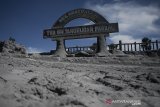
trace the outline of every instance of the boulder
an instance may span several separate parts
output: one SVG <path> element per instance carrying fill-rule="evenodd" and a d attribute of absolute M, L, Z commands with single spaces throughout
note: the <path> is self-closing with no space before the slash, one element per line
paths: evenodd
<path fill-rule="evenodd" d="M 158 49 L 157 54 L 160 58 L 160 49 Z"/>
<path fill-rule="evenodd" d="M 25 47 L 19 44 L 14 41 L 8 40 L 4 41 L 0 41 L 0 52 L 3 53 L 9 53 L 22 54 L 26 54 L 26 50 Z"/>
<path fill-rule="evenodd" d="M 80 51 L 76 53 L 75 56 L 78 57 L 88 57 L 92 56 L 88 53 L 84 51 Z"/>
<path fill-rule="evenodd" d="M 160 79 L 158 78 L 157 78 L 156 74 L 151 73 L 150 72 L 146 78 L 147 80 L 153 83 L 160 83 Z"/>
<path fill-rule="evenodd" d="M 111 53 L 115 55 L 125 55 L 123 51 L 114 49 L 109 51 L 111 52 Z"/>

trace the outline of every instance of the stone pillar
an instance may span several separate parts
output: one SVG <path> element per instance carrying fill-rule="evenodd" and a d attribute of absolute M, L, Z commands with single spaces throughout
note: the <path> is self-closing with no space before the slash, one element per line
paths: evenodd
<path fill-rule="evenodd" d="M 55 56 L 62 57 L 66 57 L 67 53 L 66 54 L 65 48 L 64 39 L 59 39 L 55 42 L 57 42 L 57 45 L 56 50 L 54 54 Z"/>
<path fill-rule="evenodd" d="M 97 37 L 97 52 L 96 52 L 98 56 L 106 56 L 110 55 L 109 51 L 107 49 L 106 42 L 105 35 L 101 35 Z"/>

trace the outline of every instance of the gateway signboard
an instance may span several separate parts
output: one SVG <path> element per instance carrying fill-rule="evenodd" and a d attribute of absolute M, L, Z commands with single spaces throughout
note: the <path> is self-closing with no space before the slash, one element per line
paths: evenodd
<path fill-rule="evenodd" d="M 118 23 L 109 23 L 107 24 L 98 24 L 83 26 L 72 27 L 58 28 L 44 30 L 43 35 L 44 33 L 44 38 L 53 38 L 51 39 L 62 37 L 70 38 L 71 39 L 76 37 L 77 38 L 82 38 L 83 35 L 89 35 L 91 38 L 93 34 L 93 36 L 96 34 L 103 34 L 117 32 L 119 31 L 118 27 Z"/>

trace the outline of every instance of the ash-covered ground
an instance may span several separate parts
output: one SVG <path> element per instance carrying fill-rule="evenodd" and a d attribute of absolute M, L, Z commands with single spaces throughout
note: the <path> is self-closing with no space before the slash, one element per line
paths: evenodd
<path fill-rule="evenodd" d="M 73 57 L 61 58 L 50 56 L 32 55 L 31 57 L 23 55 L 18 56 L 0 53 L 0 107 L 138 107 L 129 103 L 125 103 L 109 104 L 107 99 L 116 100 L 140 100 L 141 104 L 140 107 L 159 107 L 160 103 L 160 57 L 150 57 L 138 55 L 134 56 L 133 55 L 119 56 L 112 55 L 108 57 Z"/>

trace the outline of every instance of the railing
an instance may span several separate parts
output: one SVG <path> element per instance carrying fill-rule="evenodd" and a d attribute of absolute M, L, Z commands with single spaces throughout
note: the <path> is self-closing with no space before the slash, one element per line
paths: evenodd
<path fill-rule="evenodd" d="M 145 49 L 144 44 L 145 43 L 135 43 L 137 42 L 131 43 L 122 43 L 122 41 L 119 41 L 119 44 L 114 44 L 117 45 L 117 49 L 118 49 L 125 52 L 128 51 L 132 51 L 130 52 L 135 51 L 144 51 L 148 50 L 153 51 L 157 51 L 160 47 L 160 41 L 156 40 L 154 43 L 153 41 L 148 44 L 149 49 Z"/>
<path fill-rule="evenodd" d="M 75 47 L 70 47 L 66 48 L 66 51 L 69 53 L 74 53 L 80 51 L 89 51 L 93 50 L 89 47 L 91 46 L 85 46 L 81 47 L 77 46 Z"/>
<path fill-rule="evenodd" d="M 137 42 L 131 43 L 122 43 L 121 39 L 119 42 L 119 44 L 115 44 L 113 45 L 117 45 L 117 49 L 123 51 L 123 52 L 127 52 L 142 51 L 146 51 L 145 46 L 144 48 L 144 43 L 135 43 Z M 80 51 L 93 51 L 93 52 L 96 50 L 92 50 L 91 47 L 92 46 L 85 46 L 81 47 L 77 46 L 75 47 L 70 47 L 66 48 L 66 51 L 69 53 L 74 53 Z M 156 50 L 160 49 L 160 41 L 156 40 L 156 41 L 153 42 L 153 41 L 149 43 L 149 45 L 150 49 L 147 50 L 154 51 L 158 51 Z M 110 45 L 107 45 L 107 49 L 110 50 L 111 50 L 109 46 Z"/>

